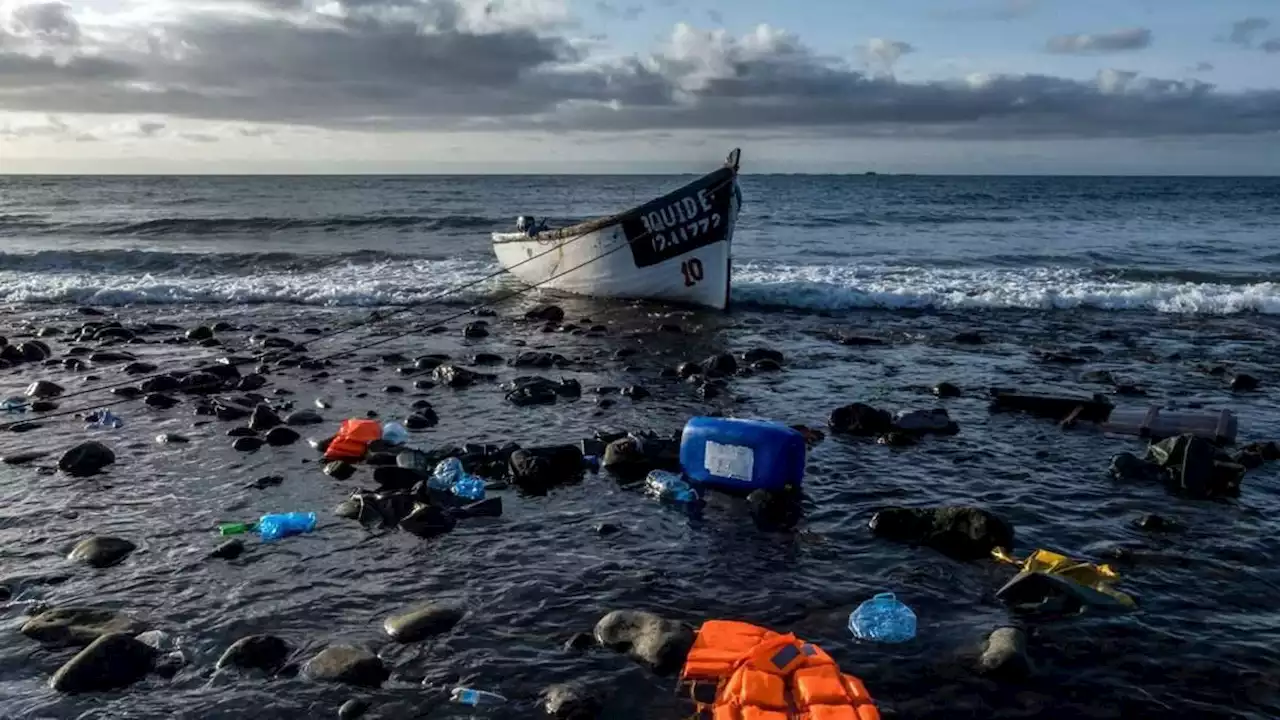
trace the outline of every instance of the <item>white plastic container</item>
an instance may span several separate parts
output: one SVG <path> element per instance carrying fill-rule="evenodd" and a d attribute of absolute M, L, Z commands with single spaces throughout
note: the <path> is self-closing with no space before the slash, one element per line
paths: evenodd
<path fill-rule="evenodd" d="M 1117 408 L 1112 411 L 1108 419 L 1102 426 L 1104 431 L 1159 440 L 1178 435 L 1190 433 L 1204 439 L 1222 444 L 1235 444 L 1238 426 L 1237 417 L 1229 410 L 1189 412 L 1173 412 L 1158 406 L 1152 406 L 1147 408 Z"/>

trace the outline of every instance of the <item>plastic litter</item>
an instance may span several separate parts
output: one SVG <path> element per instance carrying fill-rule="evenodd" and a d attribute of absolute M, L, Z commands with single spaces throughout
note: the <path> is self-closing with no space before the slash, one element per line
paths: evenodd
<path fill-rule="evenodd" d="M 382 432 L 381 439 L 390 446 L 399 446 L 408 442 L 410 437 L 409 432 L 403 425 L 397 422 L 388 422 L 382 425 Z"/>
<path fill-rule="evenodd" d="M 889 643 L 900 643 L 909 641 L 916 636 L 917 620 L 913 611 L 897 599 L 892 592 L 879 593 L 871 599 L 863 603 L 851 613 L 849 620 L 849 629 L 858 639 Z"/>
<path fill-rule="evenodd" d="M 472 706 L 501 704 L 508 701 L 505 697 L 493 692 L 462 687 L 455 687 L 451 692 L 451 702 Z"/>
<path fill-rule="evenodd" d="M 11 413 L 25 412 L 28 406 L 27 400 L 22 397 L 9 397 L 0 402 L 0 411 Z"/>
<path fill-rule="evenodd" d="M 467 474 L 458 458 L 447 458 L 436 465 L 428 482 L 428 488 L 443 492 L 451 492 L 456 482 Z"/>
<path fill-rule="evenodd" d="M 117 429 L 123 427 L 123 420 L 109 410 L 104 409 L 94 412 L 86 418 L 88 422 L 87 427 L 97 427 Z"/>
<path fill-rule="evenodd" d="M 646 492 L 651 496 L 663 500 L 684 504 L 694 503 L 699 500 L 699 494 L 695 488 L 685 480 L 681 474 L 660 470 L 653 470 L 646 476 Z"/>
<path fill-rule="evenodd" d="M 773 421 L 709 417 L 694 417 L 687 422 L 682 434 L 679 453 L 680 464 L 687 476 L 697 485 L 742 495 L 758 490 L 786 490 L 800 487 L 804 474 L 807 449 L 803 435 L 788 426 Z"/>
<path fill-rule="evenodd" d="M 997 548 L 991 552 L 995 559 L 1013 565 L 1020 565 L 1022 573 L 1041 573 L 1060 577 L 1108 596 L 1128 607 L 1136 607 L 1137 603 L 1131 596 L 1113 588 L 1112 584 L 1119 580 L 1119 576 L 1108 564 L 1096 565 L 1080 560 L 1073 559 L 1059 553 L 1044 549 L 1038 549 L 1022 562 L 1001 549 Z"/>
<path fill-rule="evenodd" d="M 238 535 L 247 533 L 257 529 L 256 523 L 223 523 L 218 526 L 219 534 L 223 536 Z"/>
<path fill-rule="evenodd" d="M 451 491 L 455 496 L 472 501 L 477 501 L 485 499 L 485 483 L 482 479 L 468 474 L 465 474 L 452 485 Z"/>
<path fill-rule="evenodd" d="M 257 529 L 263 541 L 271 541 L 294 535 L 310 532 L 316 527 L 317 517 L 314 512 L 291 512 L 289 513 L 277 513 L 262 515 L 257 524 Z"/>

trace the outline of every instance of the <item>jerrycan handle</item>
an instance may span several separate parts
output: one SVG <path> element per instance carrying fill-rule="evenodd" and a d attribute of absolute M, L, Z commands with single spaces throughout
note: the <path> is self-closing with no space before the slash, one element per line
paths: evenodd
<path fill-rule="evenodd" d="M 872 597 L 873 600 L 884 600 L 896 602 L 896 595 L 892 592 L 882 592 L 884 593 L 879 593 Z"/>

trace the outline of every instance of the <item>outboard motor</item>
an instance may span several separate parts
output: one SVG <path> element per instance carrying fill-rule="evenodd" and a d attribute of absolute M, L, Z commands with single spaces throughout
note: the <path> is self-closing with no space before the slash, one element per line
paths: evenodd
<path fill-rule="evenodd" d="M 522 215 L 518 217 L 516 224 L 517 230 L 521 232 L 527 232 L 530 226 L 530 219 Z"/>

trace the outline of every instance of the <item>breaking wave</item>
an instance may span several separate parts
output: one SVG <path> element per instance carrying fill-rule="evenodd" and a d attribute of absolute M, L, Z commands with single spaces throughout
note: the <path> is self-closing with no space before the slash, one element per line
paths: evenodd
<path fill-rule="evenodd" d="M 297 217 L 168 217 L 116 222 L 56 222 L 43 215 L 28 213 L 15 214 L 0 214 L 0 235 L 71 234 L 111 237 L 118 236 L 151 237 L 170 235 L 198 236 L 224 234 L 242 235 L 260 233 L 308 231 L 330 232 L 377 229 L 434 231 L 461 230 L 475 230 L 510 225 L 510 219 L 468 215 L 339 215 L 303 218 Z"/>

